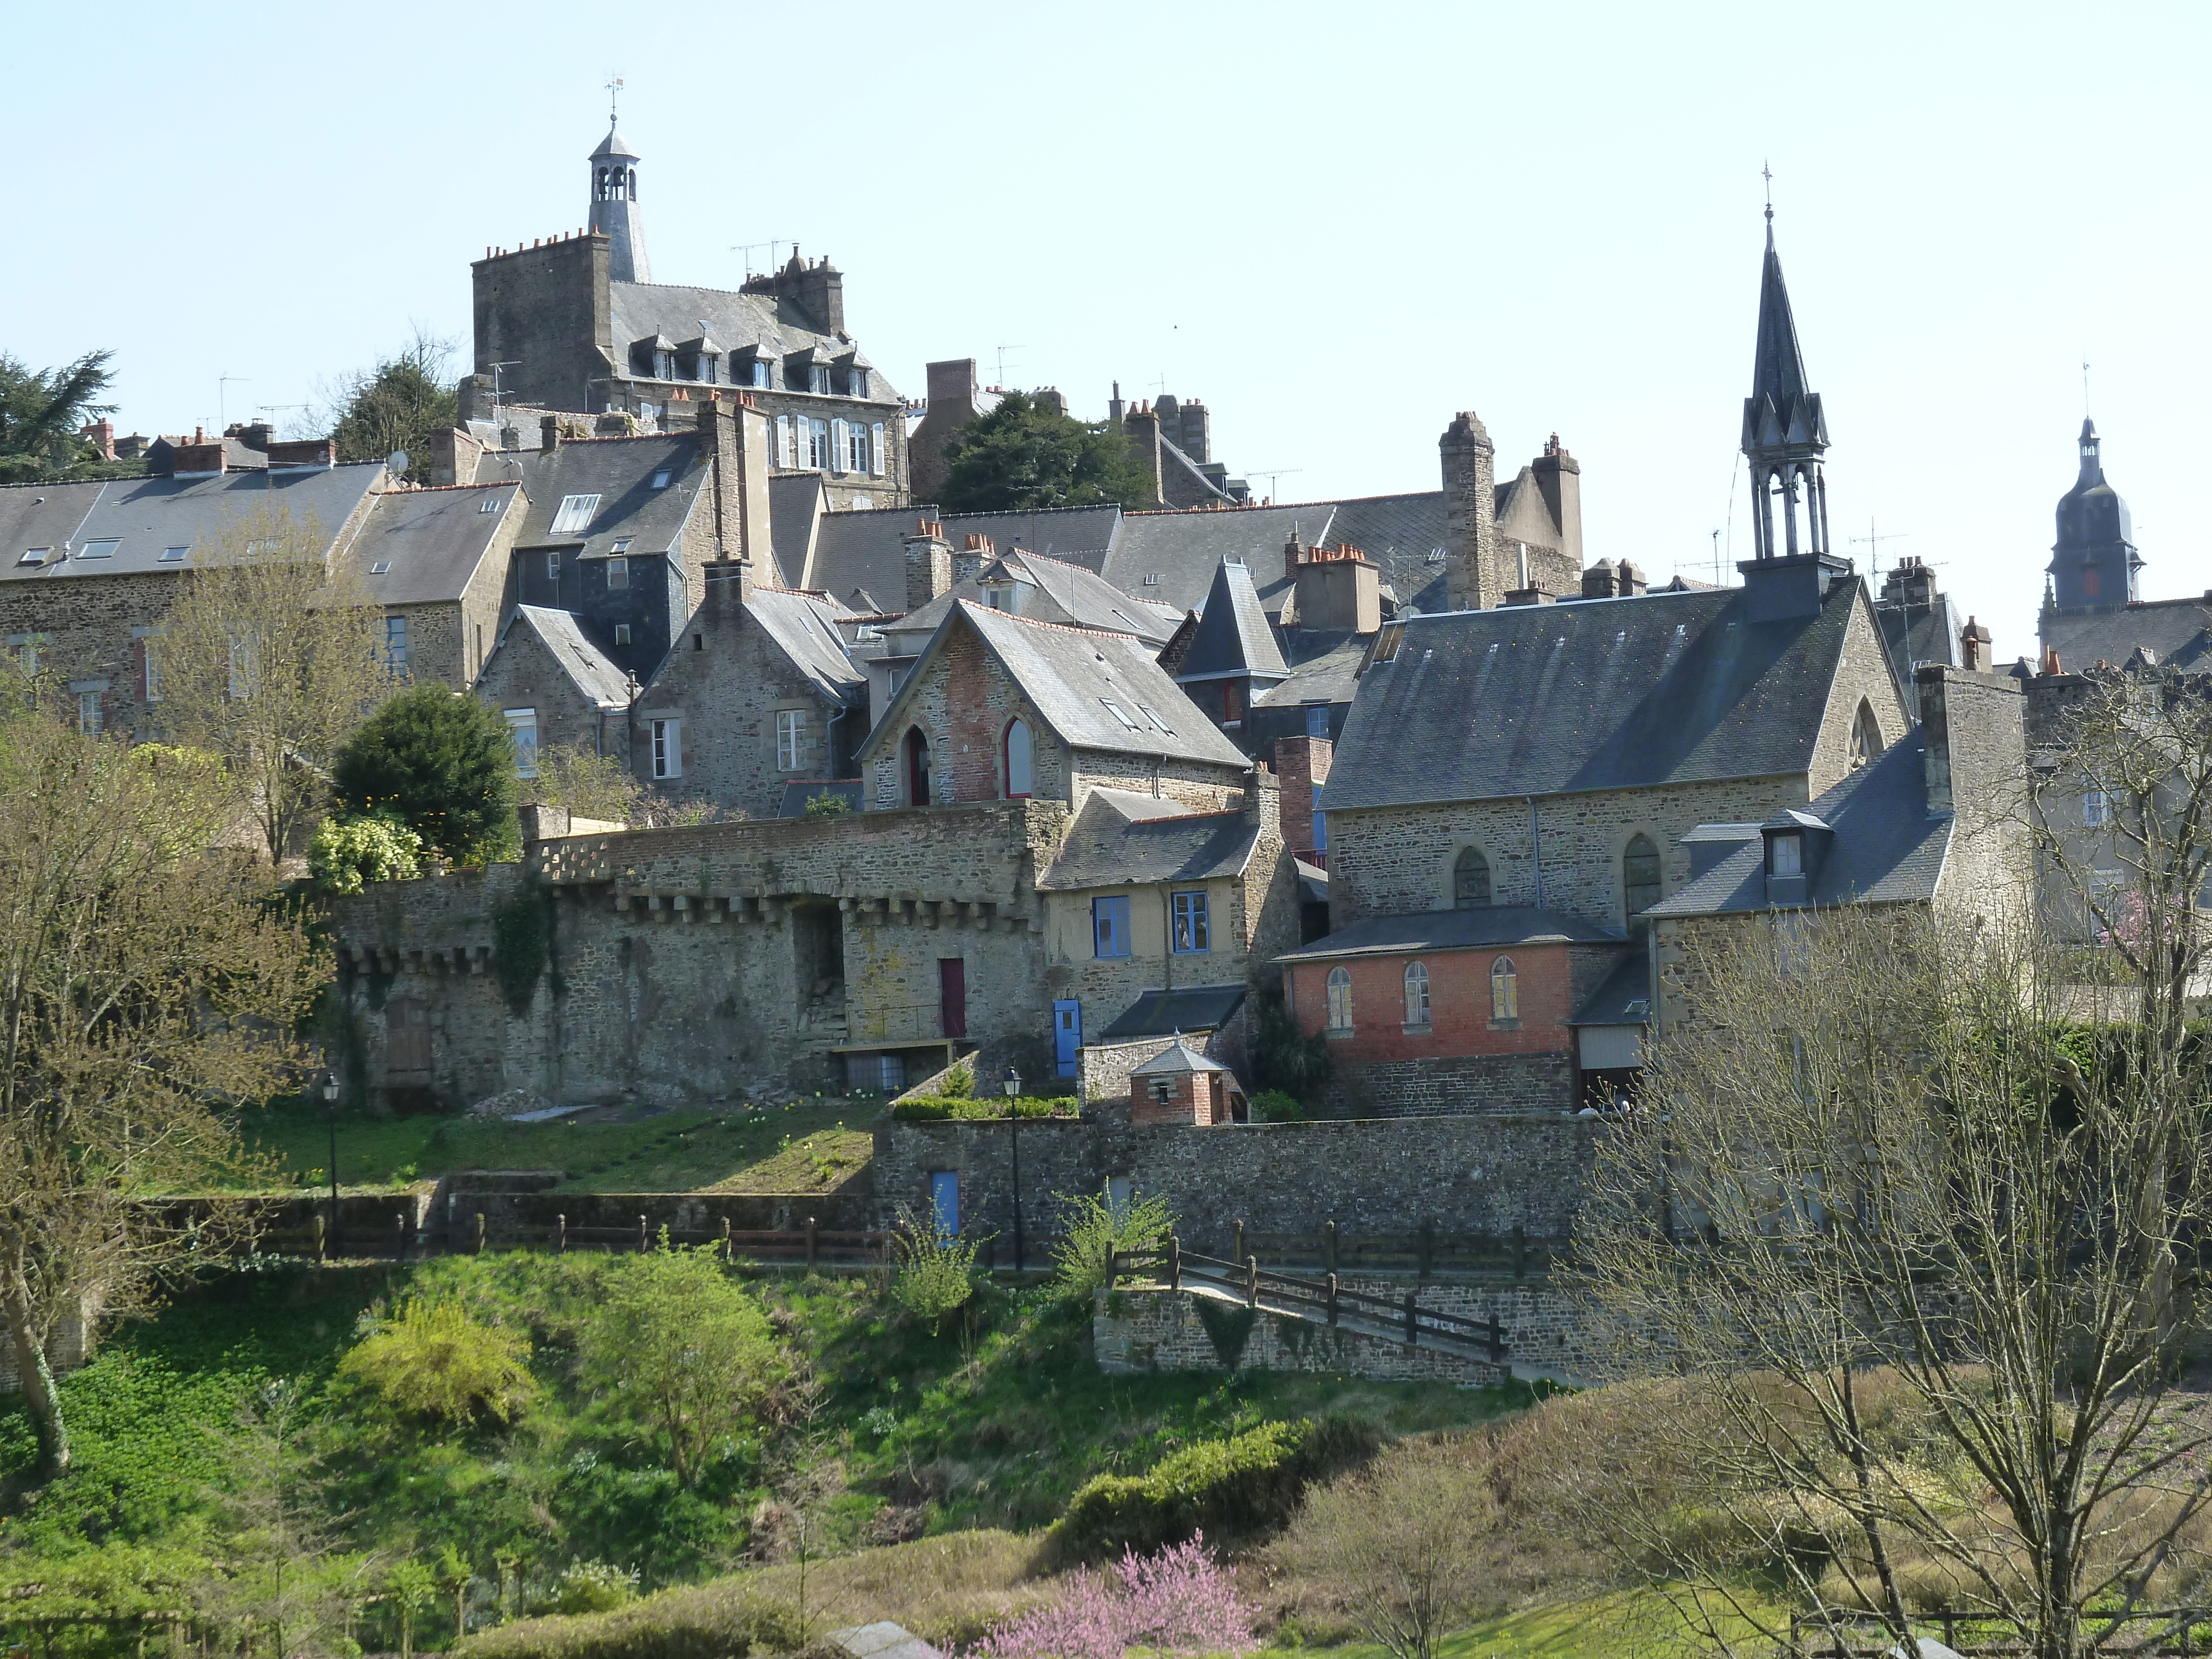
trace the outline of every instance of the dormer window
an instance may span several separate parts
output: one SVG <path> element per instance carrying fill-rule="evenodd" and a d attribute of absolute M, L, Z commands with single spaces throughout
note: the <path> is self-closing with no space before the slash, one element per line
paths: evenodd
<path fill-rule="evenodd" d="M 856 398 L 866 398 L 869 394 L 869 373 L 865 368 L 854 367 L 848 372 L 848 395 Z"/>
<path fill-rule="evenodd" d="M 827 395 L 830 391 L 829 369 L 823 365 L 811 365 L 808 373 L 808 389 L 811 392 Z"/>
<path fill-rule="evenodd" d="M 766 360 L 756 358 L 747 366 L 748 380 L 747 383 L 756 389 L 769 389 L 770 386 L 770 365 Z"/>
<path fill-rule="evenodd" d="M 1769 874 L 1779 877 L 1796 877 L 1804 874 L 1803 837 L 1801 832 L 1783 832 L 1771 836 L 1769 842 L 1771 859 Z"/>

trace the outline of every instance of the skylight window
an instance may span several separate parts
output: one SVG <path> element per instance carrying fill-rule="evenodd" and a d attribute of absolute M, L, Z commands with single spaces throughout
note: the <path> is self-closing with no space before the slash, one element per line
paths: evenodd
<path fill-rule="evenodd" d="M 659 470 L 653 474 L 651 483 L 651 488 L 657 489 L 665 488 L 671 481 L 672 473 L 671 469 L 664 467 Z"/>
<path fill-rule="evenodd" d="M 76 556 L 81 559 L 101 559 L 112 556 L 119 542 L 119 538 L 87 541 L 79 550 Z"/>
<path fill-rule="evenodd" d="M 1103 704 L 1123 726 L 1131 731 L 1137 731 L 1141 729 L 1138 725 L 1119 704 L 1111 699 L 1100 699 Z"/>
<path fill-rule="evenodd" d="M 1139 710 L 1155 727 L 1167 735 L 1175 736 L 1173 729 L 1165 724 L 1159 714 L 1149 706 L 1139 704 Z"/>
<path fill-rule="evenodd" d="M 1162 580 L 1162 573 L 1155 572 L 1145 573 L 1142 580 L 1142 586 L 1159 586 Z"/>
<path fill-rule="evenodd" d="M 46 563 L 52 550 L 50 547 L 27 548 L 21 554 L 18 562 L 20 565 L 39 566 Z"/>
<path fill-rule="evenodd" d="M 183 562 L 189 550 L 186 546 L 175 546 L 164 549 L 159 556 L 159 562 Z"/>
<path fill-rule="evenodd" d="M 618 538 L 613 542 L 611 550 L 613 554 L 620 555 L 627 552 L 635 538 L 625 537 Z"/>
<path fill-rule="evenodd" d="M 552 534 L 580 534 L 586 529 L 598 509 L 602 496 L 596 494 L 564 495 L 550 528 Z"/>
<path fill-rule="evenodd" d="M 391 562 L 387 560 L 374 562 L 368 573 L 372 575 L 382 575 L 389 573 L 392 567 Z"/>
<path fill-rule="evenodd" d="M 480 514 L 489 514 L 496 511 L 501 504 L 496 498 L 488 497 L 480 501 L 478 510 Z"/>

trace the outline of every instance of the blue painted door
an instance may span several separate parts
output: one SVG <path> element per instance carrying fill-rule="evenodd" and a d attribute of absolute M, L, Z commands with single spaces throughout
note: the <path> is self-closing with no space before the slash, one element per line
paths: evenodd
<path fill-rule="evenodd" d="M 1079 1001 L 1070 1000 L 1056 1001 L 1054 1005 L 1054 1042 L 1058 1075 L 1063 1077 L 1076 1076 L 1078 1052 L 1082 1042 Z"/>
<path fill-rule="evenodd" d="M 956 1237 L 960 1231 L 959 1177 L 957 1171 L 933 1171 L 930 1176 L 930 1194 L 933 1224 L 941 1237 Z"/>

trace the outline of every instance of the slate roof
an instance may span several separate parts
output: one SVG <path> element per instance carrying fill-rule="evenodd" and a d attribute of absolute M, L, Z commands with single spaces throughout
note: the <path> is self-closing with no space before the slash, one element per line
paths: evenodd
<path fill-rule="evenodd" d="M 1099 799 L 1110 792 L 1092 791 L 1062 844 L 1058 858 L 1036 882 L 1040 890 L 1067 890 L 1198 881 L 1237 876 L 1243 871 L 1256 844 L 1260 825 L 1246 819 L 1241 811 L 1186 814 L 1132 821 L 1114 801 Z"/>
<path fill-rule="evenodd" d="M 1288 630 L 1285 655 L 1290 665 L 1289 678 L 1252 700 L 1255 708 L 1297 707 L 1307 702 L 1350 703 L 1357 692 L 1358 669 L 1373 636 L 1340 631 L 1324 633 L 1303 629 Z"/>
<path fill-rule="evenodd" d="M 2076 674 L 2092 668 L 2100 659 L 2117 667 L 2139 646 L 2149 647 L 2162 663 L 2202 672 L 2212 650 L 2207 630 L 2212 628 L 2212 594 L 2181 599 L 2132 603 L 2122 609 L 2091 615 L 2044 614 L 2039 626 L 2042 645 L 2057 649 L 2063 671 Z"/>
<path fill-rule="evenodd" d="M 510 514 L 524 511 L 519 484 L 387 491 L 377 500 L 361 532 L 342 557 L 377 602 L 387 605 L 458 600 L 477 574 Z M 379 564 L 389 565 L 384 574 L 372 574 Z"/>
<path fill-rule="evenodd" d="M 1250 570 L 1243 564 L 1225 561 L 1217 568 L 1198 629 L 1176 677 L 1179 683 L 1226 677 L 1286 678 L 1290 674 L 1266 612 L 1261 607 Z"/>
<path fill-rule="evenodd" d="M 842 702 L 866 684 L 866 674 L 848 659 L 836 623 L 836 610 L 817 596 L 755 586 L 745 609 L 823 697 Z"/>
<path fill-rule="evenodd" d="M 1909 603 L 1900 599 L 1875 602 L 1875 617 L 1886 646 L 1900 676 L 1908 681 L 1918 664 L 1938 663 L 1958 666 L 1958 641 L 1961 623 L 1950 594 L 1937 592 L 1931 604 Z"/>
<path fill-rule="evenodd" d="M 1639 950 L 1623 957 L 1601 984 L 1565 1022 L 1569 1026 L 1642 1024 L 1650 1022 L 1650 961 L 1647 953 Z"/>
<path fill-rule="evenodd" d="M 630 696 L 626 675 L 584 636 L 573 613 L 531 605 L 518 605 L 501 640 L 501 649 L 506 646 L 506 634 L 517 627 L 527 628 L 538 636 L 550 655 L 586 698 L 603 708 L 627 708 Z"/>
<path fill-rule="evenodd" d="M 1245 998 L 1245 987 L 1195 987 L 1147 991 L 1092 1039 L 1091 1043 L 1112 1043 L 1176 1033 L 1200 1033 L 1221 1030 L 1234 1015 Z"/>
<path fill-rule="evenodd" d="M 0 582 L 40 582 L 186 568 L 192 560 L 165 563 L 160 555 L 169 546 L 186 546 L 203 555 L 215 548 L 226 531 L 263 507 L 286 512 L 296 527 L 312 522 L 324 533 L 325 547 L 386 475 L 380 461 L 329 468 L 234 472 L 197 477 L 151 477 L 71 483 L 32 484 L 0 488 Z M 19 562 L 27 548 L 67 548 L 72 556 L 32 566 Z M 87 561 L 74 556 L 87 542 L 117 541 L 112 554 Z"/>
<path fill-rule="evenodd" d="M 1625 937 L 1564 911 L 1538 906 L 1487 906 L 1373 918 L 1356 923 L 1273 959 L 1278 962 L 1322 961 L 1363 955 L 1391 954 L 1540 943 L 1622 944 Z"/>
<path fill-rule="evenodd" d="M 1073 626 L 1131 635 L 1158 650 L 1171 638 L 1180 618 L 1128 595 L 1084 568 L 1017 549 L 996 556 L 977 575 L 957 583 L 945 594 L 904 617 L 893 632 L 908 635 L 933 632 L 953 603 L 963 600 L 983 604 L 983 580 L 999 566 L 1033 586 L 1057 615 L 1024 610 L 1024 614 Z"/>
<path fill-rule="evenodd" d="M 1403 626 L 1393 659 L 1369 665 L 1345 722 L 1328 789 L 1330 811 L 1648 787 L 1669 783 L 1803 773 L 1810 764 L 1859 584 L 1837 583 L 1816 615 L 1769 623 L 1750 620 L 1742 587 L 1424 616 L 1387 626 L 1384 637 Z"/>
<path fill-rule="evenodd" d="M 670 342 L 695 340 L 704 331 L 727 351 L 758 345 L 765 355 L 779 357 L 820 348 L 830 362 L 848 357 L 853 349 L 849 343 L 817 331 L 815 322 L 797 302 L 771 295 L 681 285 L 614 281 L 609 286 L 611 349 L 618 374 L 630 374 L 629 348 L 633 343 L 664 335 Z M 896 401 L 878 372 L 872 382 L 881 394 L 870 402 Z M 894 412 L 886 409 L 882 417 L 888 422 Z"/>
<path fill-rule="evenodd" d="M 1200 610 L 1212 588 L 1217 569 L 1225 558 L 1243 562 L 1251 570 L 1263 608 L 1272 618 L 1293 586 L 1284 573 L 1283 550 L 1293 530 L 1310 544 L 1326 540 L 1334 511 L 1334 503 L 1278 507 L 1211 508 L 1126 514 L 1122 517 L 1120 534 L 1101 572 L 1114 586 L 1181 610 Z M 1146 576 L 1158 575 L 1158 582 L 1147 585 Z"/>
<path fill-rule="evenodd" d="M 776 816 L 781 818 L 794 818 L 805 816 L 806 802 L 817 796 L 830 795 L 844 799 L 852 812 L 862 811 L 863 788 L 861 780 L 838 780 L 813 781 L 790 781 L 784 784 Z"/>
<path fill-rule="evenodd" d="M 1193 1073 L 1227 1073 L 1231 1068 L 1192 1048 L 1178 1036 L 1170 1046 L 1151 1060 L 1132 1068 L 1131 1076 Z"/>
<path fill-rule="evenodd" d="M 1240 751 L 1198 713 L 1140 643 L 1125 635 L 1074 629 L 1024 620 L 963 600 L 952 608 L 878 724 L 878 730 L 893 720 L 923 679 L 926 665 L 961 619 L 972 626 L 1059 737 L 1075 748 L 1209 762 L 1244 770 L 1249 763 Z M 1140 725 L 1133 730 L 1123 726 L 1103 704 L 1109 698 Z M 1147 708 L 1158 716 L 1158 724 L 1143 712 Z"/>
<path fill-rule="evenodd" d="M 1887 903 L 1933 901 L 1940 883 L 1952 830 L 1950 818 L 1929 817 L 1926 808 L 1923 733 L 1915 732 L 1810 803 L 1809 812 L 1834 831 L 1820 866 L 1808 884 L 1808 903 L 1826 905 L 1850 902 Z M 1707 872 L 1644 913 L 1651 917 L 1692 916 L 1767 909 L 1764 839 L 1749 841 Z"/>
<path fill-rule="evenodd" d="M 631 538 L 630 554 L 664 554 L 675 548 L 710 476 L 710 459 L 697 433 L 685 432 L 648 436 L 564 441 L 555 452 L 527 451 L 510 455 L 487 455 L 478 466 L 479 481 L 491 482 L 514 461 L 531 503 L 517 546 L 577 548 L 584 557 L 608 556 L 616 538 Z M 550 528 L 565 497 L 597 494 L 601 500 L 582 531 L 555 534 Z M 651 481 L 665 467 L 671 474 L 669 483 L 655 490 Z"/>
<path fill-rule="evenodd" d="M 927 516 L 927 509 L 900 508 L 823 514 L 814 526 L 812 551 L 801 586 L 830 593 L 851 606 L 855 591 L 864 592 L 887 611 L 902 612 L 907 609 L 904 538 L 915 531 L 919 520 Z"/>
<path fill-rule="evenodd" d="M 1099 573 L 1114 543 L 1122 516 L 1117 504 L 1104 504 L 999 514 L 937 514 L 933 508 L 923 514 L 939 519 L 956 549 L 969 532 L 989 537 L 1000 552 L 1016 547 Z"/>
<path fill-rule="evenodd" d="M 817 521 L 823 510 L 827 490 L 820 474 L 810 472 L 772 475 L 768 482 L 771 542 L 783 586 L 795 589 L 805 586 L 809 560 L 815 544 Z M 884 602 L 902 599 L 902 584 L 898 594 L 871 596 Z M 836 596 L 850 604 L 845 593 Z"/>
<path fill-rule="evenodd" d="M 1334 503 L 1335 512 L 1326 536 L 1331 543 L 1343 542 L 1361 550 L 1381 568 L 1382 582 L 1401 604 L 1407 603 L 1442 577 L 1446 566 L 1434 556 L 1444 548 L 1447 512 L 1441 490 L 1424 492 L 1348 500 Z M 1446 608 L 1441 598 L 1432 609 Z"/>

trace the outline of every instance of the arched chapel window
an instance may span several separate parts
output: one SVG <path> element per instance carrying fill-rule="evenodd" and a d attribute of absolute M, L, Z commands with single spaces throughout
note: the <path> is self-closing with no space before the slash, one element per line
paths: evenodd
<path fill-rule="evenodd" d="M 1326 984 L 1328 1029 L 1333 1031 L 1349 1033 L 1352 1029 L 1352 988 L 1348 970 L 1341 966 L 1330 970 Z"/>
<path fill-rule="evenodd" d="M 1517 970 L 1511 957 L 1501 956 L 1494 960 L 1491 972 L 1493 1021 L 1518 1020 L 1517 989 Z"/>
<path fill-rule="evenodd" d="M 1455 908 L 1484 908 L 1492 904 L 1491 871 L 1486 857 L 1479 849 L 1469 846 L 1458 854 L 1454 868 L 1454 905 Z"/>
<path fill-rule="evenodd" d="M 1005 768 L 1006 792 L 1008 799 L 1026 799 L 1032 793 L 1032 761 L 1030 732 L 1024 721 L 1017 719 L 1009 722 L 1005 733 Z"/>
<path fill-rule="evenodd" d="M 1631 838 L 1623 854 L 1623 883 L 1626 913 L 1631 919 L 1656 904 L 1662 896 L 1662 880 L 1659 852 L 1650 836 L 1638 833 Z"/>
<path fill-rule="evenodd" d="M 1405 1024 L 1408 1026 L 1427 1026 L 1430 1023 L 1430 981 L 1428 970 L 1423 962 L 1414 961 L 1407 965 L 1404 974 Z"/>
<path fill-rule="evenodd" d="M 1850 737 L 1850 764 L 1854 769 L 1864 766 L 1883 753 L 1884 744 L 1880 727 L 1869 704 L 1863 700 L 1855 719 Z"/>

